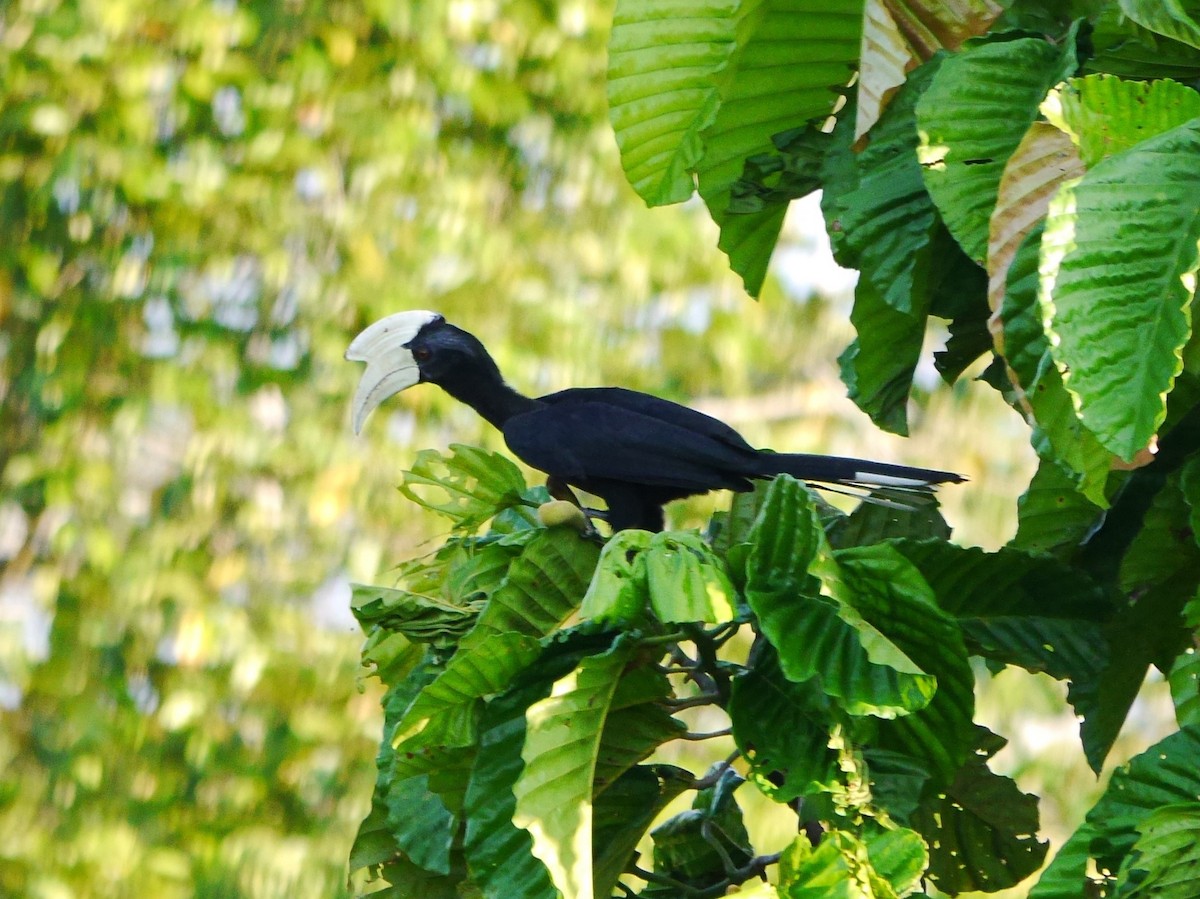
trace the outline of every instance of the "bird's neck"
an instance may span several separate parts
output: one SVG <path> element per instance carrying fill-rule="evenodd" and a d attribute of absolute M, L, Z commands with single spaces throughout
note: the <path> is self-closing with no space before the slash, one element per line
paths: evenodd
<path fill-rule="evenodd" d="M 439 386 L 456 399 L 470 406 L 494 427 L 502 429 L 505 423 L 515 415 L 534 410 L 542 405 L 538 400 L 525 396 L 505 383 L 494 363 L 475 371 L 466 371 L 459 369 L 453 379 L 443 380 Z"/>

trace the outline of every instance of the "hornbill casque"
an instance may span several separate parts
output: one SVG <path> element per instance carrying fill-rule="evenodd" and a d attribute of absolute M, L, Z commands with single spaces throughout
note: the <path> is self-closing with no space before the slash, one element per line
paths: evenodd
<path fill-rule="evenodd" d="M 940 483 L 957 483 L 966 479 L 956 473 L 841 457 L 771 452 L 755 449 L 729 426 L 705 414 L 667 400 L 623 388 L 573 388 L 531 399 L 507 385 L 494 361 L 477 337 L 447 322 L 441 314 L 424 310 L 395 313 L 369 326 L 351 342 L 345 358 L 367 363 L 353 402 L 352 424 L 357 434 L 370 412 L 391 396 L 422 381 L 436 384 L 501 430 L 509 449 L 526 464 L 547 474 L 551 495 L 574 500 L 568 484 L 601 498 L 607 503 L 607 521 L 614 532 L 630 528 L 662 530 L 664 503 L 717 489 L 751 491 L 753 481 L 786 473 L 804 481 L 855 488 L 896 487 L 927 490 Z"/>

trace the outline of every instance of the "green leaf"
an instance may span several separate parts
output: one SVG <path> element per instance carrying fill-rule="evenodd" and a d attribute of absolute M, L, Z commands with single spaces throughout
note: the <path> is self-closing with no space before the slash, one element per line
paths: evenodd
<path fill-rule="evenodd" d="M 1088 895 L 1110 895 L 1125 860 L 1138 842 L 1140 828 L 1163 808 L 1178 804 L 1193 805 L 1200 794 L 1200 770 L 1195 760 L 1200 757 L 1200 728 L 1189 726 L 1165 738 L 1115 771 L 1102 797 L 1089 812 L 1084 823 L 1061 849 L 1030 893 L 1030 899 L 1075 899 L 1089 889 Z M 1101 873 L 1089 876 L 1089 867 Z"/>
<path fill-rule="evenodd" d="M 1038 114 L 1038 106 L 1050 88 L 1072 72 L 1075 66 L 1073 32 L 1062 48 L 1034 37 L 977 44 L 945 60 L 916 105 L 917 127 L 921 137 L 918 153 L 927 188 L 951 233 L 971 258 L 982 266 L 986 261 L 989 224 L 1005 165 Z"/>
<path fill-rule="evenodd" d="M 923 494 L 883 488 L 872 492 L 874 496 L 901 504 L 904 508 L 893 508 L 872 502 L 861 502 L 850 515 L 839 519 L 827 527 L 827 536 L 831 545 L 836 549 L 875 544 L 890 538 L 906 537 L 912 539 L 935 538 L 948 541 L 951 531 L 940 512 L 936 493 Z"/>
<path fill-rule="evenodd" d="M 573 670 L 583 658 L 605 652 L 611 646 L 611 636 L 570 633 L 552 643 L 511 690 L 488 703 L 480 722 L 479 753 L 468 783 L 464 805 L 466 824 L 464 847 L 471 878 L 488 899 L 544 899 L 557 899 L 559 895 L 544 864 L 533 853 L 533 840 L 529 832 L 512 824 L 517 802 L 512 791 L 524 768 L 522 753 L 526 735 L 526 712 L 531 705 L 549 696 L 555 683 Z"/>
<path fill-rule="evenodd" d="M 1113 613 L 1113 602 L 1109 592 L 1078 569 L 1052 558 L 1007 547 L 991 553 L 934 540 L 894 540 L 889 544 L 911 561 L 933 589 L 940 607 L 958 620 L 971 652 L 1000 663 L 1017 665 L 1034 672 L 1046 672 L 1056 678 L 1088 683 L 1095 680 L 1108 659 L 1102 625 Z"/>
<path fill-rule="evenodd" d="M 682 202 L 695 192 L 693 169 L 704 153 L 699 132 L 713 120 L 718 104 L 716 74 L 727 65 L 736 46 L 740 22 L 757 8 L 758 3 L 738 0 L 709 0 L 702 4 L 672 0 L 619 0 L 614 11 L 608 57 L 608 89 L 609 113 L 626 175 L 637 194 L 650 206 Z"/>
<path fill-rule="evenodd" d="M 785 899 L 892 899 L 910 895 L 917 889 L 928 860 L 926 848 L 919 835 L 912 831 L 899 828 L 891 830 L 872 829 L 861 837 L 844 830 L 828 831 L 815 848 L 805 835 L 798 837 L 781 854 L 778 884 L 779 895 Z"/>
<path fill-rule="evenodd" d="M 1195 48 L 1184 42 L 1171 39 L 1142 26 L 1124 14 L 1119 4 L 1106 4 L 1093 20 L 1095 29 L 1092 34 L 1093 53 L 1086 62 L 1085 68 L 1090 71 L 1104 72 L 1135 79 L 1171 78 L 1177 81 L 1186 82 L 1200 76 L 1200 57 Z"/>
<path fill-rule="evenodd" d="M 829 746 L 831 728 L 829 702 L 813 681 L 797 684 L 787 679 L 780 670 L 777 654 L 768 647 L 756 657 L 755 665 L 734 677 L 727 707 L 736 744 L 750 765 L 752 778 L 760 790 L 777 802 L 787 803 L 810 792 L 812 785 L 830 780 L 837 762 L 837 754 Z"/>
<path fill-rule="evenodd" d="M 529 832 L 533 840 L 533 852 L 545 865 L 555 886 L 566 896 L 583 896 L 590 890 L 592 877 L 592 797 L 593 777 L 605 718 L 620 676 L 633 651 L 632 641 L 619 641 L 606 653 L 582 659 L 574 670 L 556 682 L 547 697 L 531 704 L 526 711 L 526 731 L 522 757 L 525 768 L 514 784 L 515 805 L 513 823 Z"/>
<path fill-rule="evenodd" d="M 810 125 L 772 136 L 773 151 L 747 158 L 742 176 L 732 185 L 729 212 L 733 214 L 750 214 L 761 213 L 773 207 L 786 207 L 791 200 L 802 197 L 821 187 L 821 168 L 831 140 L 831 135 Z"/>
<path fill-rule="evenodd" d="M 1184 609 L 1185 625 L 1192 630 L 1192 641 L 1176 659 L 1169 672 L 1168 679 L 1175 708 L 1177 721 L 1180 726 L 1200 725 L 1200 646 L 1197 646 L 1197 632 L 1200 628 L 1200 596 L 1193 598 Z"/>
<path fill-rule="evenodd" d="M 459 606 L 439 598 L 402 589 L 352 584 L 351 610 L 365 631 L 376 625 L 392 631 L 401 633 L 414 642 L 429 642 L 445 645 L 460 637 L 471 627 L 479 609 Z"/>
<path fill-rule="evenodd" d="M 1056 363 L 1078 405 L 1081 420 L 1110 451 L 1129 461 L 1149 443 L 1166 416 L 1165 397 L 1182 367 L 1181 352 L 1190 332 L 1189 307 L 1194 291 L 1193 275 L 1200 262 L 1200 210 L 1191 199 L 1200 189 L 1200 121 L 1196 120 L 1143 142 L 1094 166 L 1078 183 L 1064 185 L 1052 203 L 1043 240 L 1041 300 Z"/>
<path fill-rule="evenodd" d="M 662 532 L 655 535 L 644 552 L 646 580 L 651 608 L 658 619 L 665 623 L 691 622 L 722 623 L 732 620 L 735 614 L 736 593 L 721 561 L 699 535 L 679 532 Z"/>
<path fill-rule="evenodd" d="M 892 309 L 920 320 L 930 307 L 929 277 L 935 264 L 928 250 L 936 222 L 936 211 L 925 185 L 915 151 L 919 143 L 914 107 L 941 64 L 941 56 L 913 71 L 870 134 L 869 144 L 860 152 L 853 151 L 854 115 L 841 114 L 834 135 L 834 145 L 826 158 L 822 208 L 840 265 L 861 269 L 880 299 Z"/>
<path fill-rule="evenodd" d="M 1078 147 L 1085 165 L 1090 168 L 1106 158 L 1200 116 L 1200 92 L 1172 80 L 1132 81 L 1105 74 L 1095 74 L 1082 78 L 1072 78 L 1052 91 L 1043 105 L 1043 110 L 1052 123 L 1068 134 Z"/>
<path fill-rule="evenodd" d="M 926 706 L 933 694 L 934 680 L 860 615 L 847 599 L 806 487 L 785 474 L 772 481 L 750 537 L 752 546 L 747 563 L 746 600 L 758 617 L 761 631 L 778 651 L 781 668 L 788 679 L 799 684 L 816 677 L 824 693 L 838 698 L 848 713 L 890 717 Z"/>
<path fill-rule="evenodd" d="M 429 772 L 445 762 L 442 757 L 447 750 L 472 746 L 477 741 L 477 720 L 482 698 L 500 692 L 539 655 L 540 647 L 536 639 L 522 634 L 496 634 L 486 642 L 467 650 L 460 649 L 434 681 L 420 692 L 397 725 L 391 741 L 396 753 L 393 776 L 398 779 Z"/>
<path fill-rule="evenodd" d="M 839 99 L 839 90 L 849 83 L 858 57 L 862 15 L 862 0 L 838 0 L 815 7 L 804 0 L 764 0 L 741 22 L 736 49 L 718 81 L 720 105 L 713 120 L 701 133 L 705 153 L 696 165 L 699 191 L 721 231 L 719 246 L 729 257 L 732 269 L 742 276 L 748 294 L 758 295 L 786 208 L 780 205 L 760 213 L 740 215 L 729 211 L 733 185 L 742 177 L 746 159 L 772 152 L 772 138 L 832 114 Z"/>
<path fill-rule="evenodd" d="M 974 681 L 961 631 L 956 622 L 938 608 L 932 591 L 916 567 L 890 545 L 850 548 L 835 553 L 849 601 L 863 618 L 929 676 L 936 678 L 936 691 L 928 704 L 909 715 L 878 723 L 880 747 L 898 749 L 926 762 L 933 777 L 931 785 L 948 783 L 970 749 L 974 703 Z"/>
<path fill-rule="evenodd" d="M 1137 825 L 1140 836 L 1122 872 L 1124 882 L 1117 895 L 1131 899 L 1193 899 L 1200 876 L 1200 802 L 1169 804 L 1156 810 Z"/>
<path fill-rule="evenodd" d="M 491 595 L 472 630 L 464 637 L 460 645 L 460 652 L 487 642 L 493 635 L 516 633 L 540 638 L 550 633 L 578 609 L 595 570 L 599 553 L 595 544 L 569 529 L 561 528 L 538 529 L 526 544 L 519 557 L 510 565 L 506 579 Z"/>
<path fill-rule="evenodd" d="M 1031 440 L 1039 456 L 1065 466 L 1076 473 L 1075 482 L 1079 491 L 1096 505 L 1106 506 L 1105 489 L 1113 461 L 1112 455 L 1084 425 L 1078 417 L 1074 403 L 1053 360 L 1038 298 L 1039 277 L 1038 268 L 1044 230 L 1039 223 L 1021 244 L 1008 270 L 1006 290 L 1000 312 L 1004 330 L 1004 352 L 1011 368 L 1016 374 L 1026 412 L 1036 424 Z"/>
<path fill-rule="evenodd" d="M 520 504 L 526 487 L 525 480 L 514 463 L 502 455 L 462 444 L 450 444 L 451 456 L 446 456 L 433 449 L 420 450 L 411 469 L 405 472 L 400 491 L 407 498 L 425 508 L 451 518 L 456 530 L 474 530 L 504 509 Z M 435 495 L 440 492 L 445 498 L 438 500 L 422 495 L 427 487 Z"/>
<path fill-rule="evenodd" d="M 597 756 L 594 783 L 596 794 L 601 794 L 629 769 L 647 757 L 663 743 L 676 738 L 686 731 L 686 725 L 673 717 L 663 701 L 672 696 L 671 684 L 665 675 L 649 666 L 629 669 L 618 684 L 606 718 Z"/>
<path fill-rule="evenodd" d="M 1130 19 L 1149 30 L 1200 49 L 1200 6 L 1192 0 L 1119 0 L 1120 8 Z"/>
<path fill-rule="evenodd" d="M 1091 532 L 1102 519 L 1103 509 L 1097 506 L 1076 489 L 1073 479 L 1056 463 L 1042 460 L 1026 491 L 1018 500 L 1018 530 L 1010 544 L 1015 548 L 1065 557 L 1072 554 L 1087 534 Z"/>
<path fill-rule="evenodd" d="M 907 403 L 925 334 L 924 310 L 918 317 L 898 311 L 888 305 L 867 279 L 861 277 L 856 288 L 851 320 L 858 336 L 839 357 L 840 374 L 850 399 L 882 429 L 904 435 L 908 434 Z"/>
<path fill-rule="evenodd" d="M 933 801 L 924 803 L 911 820 L 912 826 L 924 836 L 930 847 L 930 863 L 927 877 L 941 891 L 952 895 L 973 890 L 992 892 L 1014 886 L 1041 866 L 1049 844 L 1037 839 L 1038 819 L 1037 797 L 1021 792 L 1011 779 L 994 773 L 987 767 L 985 754 L 977 753 L 964 765 L 948 788 Z"/>
<path fill-rule="evenodd" d="M 693 779 L 688 771 L 668 765 L 636 766 L 627 771 L 596 799 L 593 814 L 593 892 L 596 897 L 610 897 L 620 875 L 624 872 L 643 835 L 653 821 L 672 800 L 690 786 Z"/>
<path fill-rule="evenodd" d="M 699 791 L 691 808 L 676 815 L 654 828 L 651 833 L 654 843 L 654 870 L 692 886 L 703 887 L 725 878 L 727 860 L 738 866 L 744 865 L 753 855 L 740 808 L 733 795 L 743 779 L 731 769 L 727 769 L 715 785 Z"/>
<path fill-rule="evenodd" d="M 401 851 L 415 864 L 424 870 L 448 876 L 451 871 L 451 848 L 458 829 L 458 819 L 446 806 L 441 797 L 429 789 L 429 776 L 423 775 L 394 781 L 387 795 L 387 823 Z"/>
<path fill-rule="evenodd" d="M 646 560 L 642 551 L 649 547 L 653 536 L 650 532 L 637 529 L 627 529 L 616 533 L 606 542 L 600 553 L 594 573 L 581 604 L 580 614 L 583 619 L 604 622 L 625 623 L 635 620 L 645 613 L 649 599 L 645 568 Z"/>

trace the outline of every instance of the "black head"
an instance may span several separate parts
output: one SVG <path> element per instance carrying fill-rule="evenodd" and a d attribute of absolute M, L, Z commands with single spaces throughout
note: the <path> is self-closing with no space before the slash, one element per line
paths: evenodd
<path fill-rule="evenodd" d="M 499 370 L 483 345 L 475 336 L 447 322 L 439 317 L 422 328 L 403 348 L 410 352 L 418 367 L 421 382 L 435 383 L 452 393 L 457 393 L 456 388 L 478 382 L 482 378 L 500 380 Z"/>

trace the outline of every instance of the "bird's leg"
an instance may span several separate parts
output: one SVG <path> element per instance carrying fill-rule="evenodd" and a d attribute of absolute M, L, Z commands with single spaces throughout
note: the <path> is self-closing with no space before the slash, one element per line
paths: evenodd
<path fill-rule="evenodd" d="M 606 511 L 583 506 L 569 485 L 564 481 L 555 476 L 551 475 L 547 477 L 546 486 L 549 493 L 555 499 L 569 502 L 578 507 L 589 518 L 607 521 L 608 516 Z"/>

